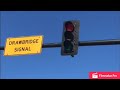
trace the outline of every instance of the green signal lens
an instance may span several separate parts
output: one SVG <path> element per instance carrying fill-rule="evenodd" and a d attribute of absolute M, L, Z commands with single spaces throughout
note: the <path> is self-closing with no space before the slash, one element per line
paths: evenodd
<path fill-rule="evenodd" d="M 64 51 L 67 53 L 71 53 L 73 49 L 73 45 L 72 45 L 71 41 L 66 40 L 65 42 L 64 40 Z"/>

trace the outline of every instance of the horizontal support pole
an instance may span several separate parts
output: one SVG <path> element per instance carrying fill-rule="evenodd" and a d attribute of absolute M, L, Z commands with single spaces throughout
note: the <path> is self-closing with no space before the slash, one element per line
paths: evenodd
<path fill-rule="evenodd" d="M 120 45 L 120 40 L 114 39 L 110 40 L 101 40 L 87 41 L 80 41 L 78 42 L 79 46 L 93 46 L 106 45 Z M 43 43 L 42 48 L 48 48 L 61 47 L 61 43 L 46 43 L 48 44 L 44 44 Z M 4 50 L 4 47 L 0 47 L 0 50 Z"/>
<path fill-rule="evenodd" d="M 101 40 L 87 41 L 79 42 L 79 46 L 93 46 L 106 45 L 120 45 L 120 40 L 114 39 L 110 40 Z"/>
<path fill-rule="evenodd" d="M 80 42 L 79 40 L 78 45 L 81 46 L 91 46 L 104 45 L 116 45 L 120 44 L 120 40 L 112 39 L 114 40 L 101 40 L 87 41 L 82 41 Z M 61 43 L 49 43 L 47 44 L 43 44 L 43 48 L 50 48 L 57 47 L 61 47 Z"/>

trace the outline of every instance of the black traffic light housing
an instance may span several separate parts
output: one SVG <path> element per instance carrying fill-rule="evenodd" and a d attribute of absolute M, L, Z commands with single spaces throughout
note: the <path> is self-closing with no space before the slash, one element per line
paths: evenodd
<path fill-rule="evenodd" d="M 63 24 L 63 29 L 62 40 L 61 55 L 69 55 L 73 56 L 77 54 L 78 53 L 78 49 L 79 35 L 80 21 L 78 20 L 72 20 L 68 21 L 65 21 Z"/>

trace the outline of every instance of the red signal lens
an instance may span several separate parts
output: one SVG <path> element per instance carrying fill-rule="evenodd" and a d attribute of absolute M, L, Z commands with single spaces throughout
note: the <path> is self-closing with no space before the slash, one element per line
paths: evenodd
<path fill-rule="evenodd" d="M 70 32 L 74 31 L 74 26 L 72 22 L 66 22 L 65 25 L 66 31 L 72 31 Z"/>

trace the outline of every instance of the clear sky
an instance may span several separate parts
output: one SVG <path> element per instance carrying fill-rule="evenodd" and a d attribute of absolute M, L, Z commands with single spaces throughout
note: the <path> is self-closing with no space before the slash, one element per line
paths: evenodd
<path fill-rule="evenodd" d="M 75 79 L 88 79 L 89 77 L 89 72 L 98 71 L 96 72 L 105 71 L 107 72 L 112 71 L 120 71 L 120 45 L 111 45 L 107 46 L 93 46 L 79 47 L 78 53 L 74 58 L 70 56 L 61 56 L 61 48 L 43 48 L 41 54 L 28 55 L 20 56 L 3 56 L 4 51 L 0 51 L 1 53 L 0 57 L 1 67 L 1 78 L 8 79 L 17 79 L 15 78 L 22 79 Z M 63 22 L 67 20 L 80 20 L 80 33 L 79 41 L 97 40 L 112 39 L 120 39 L 120 12 L 114 11 L 60 11 L 8 11 L 2 11 L 1 14 L 1 23 L 0 31 L 1 35 L 0 46 L 4 46 L 7 38 L 12 37 L 28 36 L 37 35 L 43 35 L 44 37 L 44 43 L 60 43 L 62 40 Z"/>

